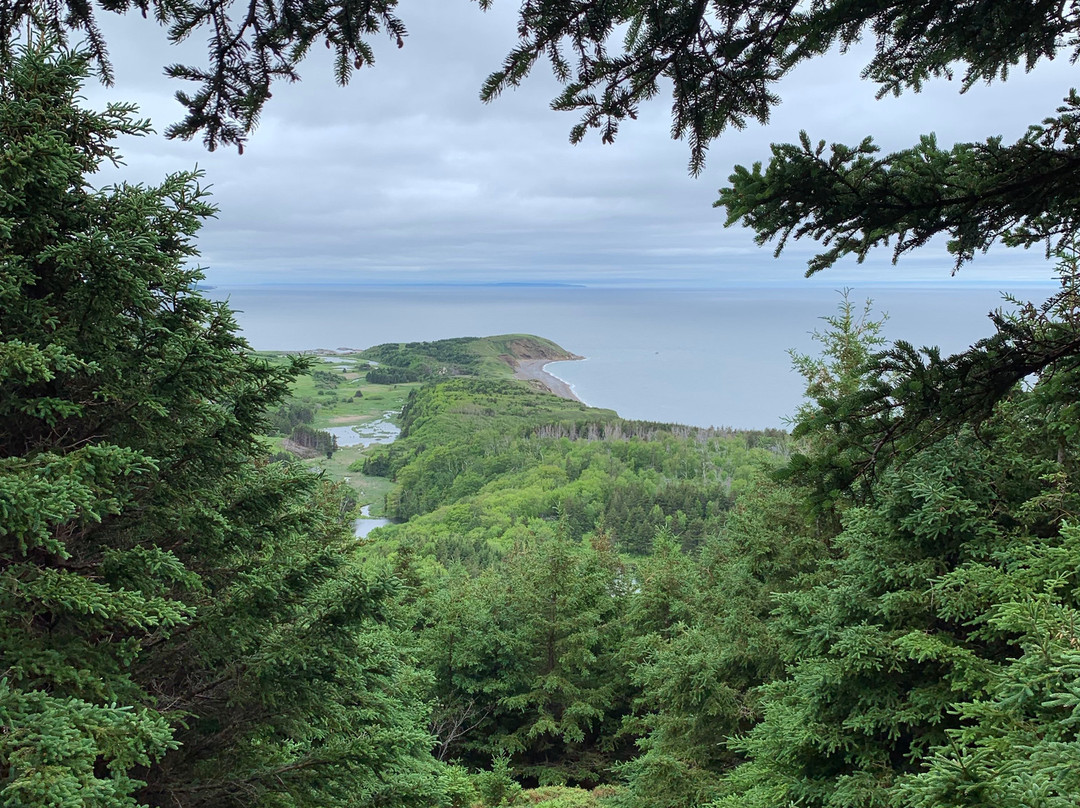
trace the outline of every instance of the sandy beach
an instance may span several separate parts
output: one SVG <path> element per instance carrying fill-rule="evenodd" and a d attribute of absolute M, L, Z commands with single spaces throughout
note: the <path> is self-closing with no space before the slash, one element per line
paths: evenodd
<path fill-rule="evenodd" d="M 515 362 L 514 377 L 516 378 L 540 383 L 554 394 L 563 398 L 581 402 L 567 383 L 544 370 L 544 366 L 554 360 L 546 359 L 520 359 Z"/>

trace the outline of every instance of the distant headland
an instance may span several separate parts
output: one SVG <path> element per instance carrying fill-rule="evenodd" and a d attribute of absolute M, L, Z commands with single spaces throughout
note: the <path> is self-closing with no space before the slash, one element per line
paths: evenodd
<path fill-rule="evenodd" d="M 365 349 L 343 347 L 335 349 L 318 349 L 301 353 L 327 357 L 351 357 L 367 361 L 375 367 L 375 378 L 390 383 L 409 383 L 453 376 L 473 375 L 489 378 L 515 378 L 569 400 L 580 401 L 569 384 L 544 370 L 545 365 L 554 361 L 580 360 L 584 358 L 544 338 L 528 334 L 507 334 L 487 337 L 464 337 L 425 342 L 385 343 Z"/>

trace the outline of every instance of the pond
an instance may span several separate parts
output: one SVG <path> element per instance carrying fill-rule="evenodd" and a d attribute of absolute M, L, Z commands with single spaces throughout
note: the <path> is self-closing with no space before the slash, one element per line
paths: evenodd
<path fill-rule="evenodd" d="M 368 423 L 345 426 L 328 427 L 324 430 L 330 433 L 336 438 L 339 447 L 361 446 L 365 447 L 375 444 L 392 443 L 400 433 L 400 429 L 391 419 L 396 413 L 391 411 L 383 414 L 381 418 Z"/>
<path fill-rule="evenodd" d="M 376 528 L 391 524 L 391 520 L 383 518 L 370 517 L 370 505 L 364 505 L 361 509 L 361 517 L 353 521 L 353 528 L 354 536 L 359 538 L 366 537 L 370 532 Z"/>

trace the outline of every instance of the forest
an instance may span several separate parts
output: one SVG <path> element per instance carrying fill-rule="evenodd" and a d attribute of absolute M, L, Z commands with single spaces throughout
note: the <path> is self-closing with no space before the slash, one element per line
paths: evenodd
<path fill-rule="evenodd" d="M 728 212 L 756 219 L 762 237 L 816 232 L 830 246 L 810 269 L 899 237 L 898 252 L 952 227 L 958 262 L 997 239 L 1048 243 L 1058 287 L 1050 298 L 993 314 L 993 332 L 959 355 L 882 340 L 875 314 L 844 298 L 818 335 L 818 353 L 793 357 L 807 394 L 791 431 L 731 432 L 625 420 L 511 380 L 497 356 L 462 355 L 462 342 L 379 346 L 371 361 L 413 372 L 395 443 L 367 452 L 358 471 L 386 479 L 385 511 L 399 521 L 358 542 L 352 532 L 354 493 L 300 459 L 273 454 L 271 434 L 315 430 L 320 403 L 297 401 L 298 387 L 327 394 L 341 383 L 309 355 L 271 362 L 247 346 L 228 307 L 201 294 L 196 234 L 214 210 L 198 170 L 169 175 L 158 185 L 94 186 L 95 170 L 120 158 L 117 139 L 150 131 L 131 104 L 89 109 L 79 95 L 100 50 L 72 51 L 47 35 L 29 45 L 6 37 L 0 109 L 0 806 L 158 806 L 361 806 L 697 808 L 1067 808 L 1080 800 L 1080 253 L 1072 241 L 1064 168 L 1011 207 L 987 211 L 1002 182 L 1076 146 L 1068 109 L 1014 152 L 959 151 L 955 183 L 984 192 L 924 198 L 931 167 L 951 158 L 930 145 L 889 165 L 840 149 L 828 165 L 839 180 L 809 206 L 777 190 L 808 187 L 823 151 L 780 150 L 771 168 L 737 172 Z M 554 37 L 534 14 L 501 80 L 513 83 Z M 1031 36 L 999 51 L 990 36 L 972 69 L 976 78 L 1039 47 Z M 844 36 L 860 25 L 856 7 L 809 4 L 816 25 L 831 13 Z M 968 19 L 971 3 L 958 3 L 955 20 L 926 5 L 926 29 L 937 37 Z M 929 36 L 917 79 L 973 52 L 935 49 Z M 1026 2 L 989 24 L 1036 30 Z M 630 118 L 632 96 L 580 100 Z M 731 59 L 764 58 L 758 28 Z M 643 35 L 659 49 L 671 31 L 643 16 Z M 898 16 L 883 45 L 897 45 L 913 18 Z M 606 26 L 575 19 L 571 26 L 583 43 Z M 592 80 L 622 79 L 604 54 Z M 911 206 L 937 211 L 912 231 Z M 267 92 L 238 109 L 256 117 Z M 717 122 L 698 121 L 700 146 Z M 210 134 L 242 142 L 237 127 Z M 189 126 L 222 124 L 209 113 Z"/>

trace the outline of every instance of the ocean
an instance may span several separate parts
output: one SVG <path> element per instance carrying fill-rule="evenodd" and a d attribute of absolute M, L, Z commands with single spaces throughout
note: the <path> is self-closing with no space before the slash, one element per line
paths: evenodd
<path fill-rule="evenodd" d="M 550 364 L 548 370 L 572 385 L 576 394 L 589 405 L 614 409 L 623 417 L 695 425 L 746 428 L 784 427 L 802 400 L 803 380 L 792 371 L 788 349 L 816 354 L 811 332 L 825 327 L 820 318 L 836 313 L 840 293 L 822 286 L 724 289 L 614 289 L 585 287 L 449 286 L 304 286 L 213 288 L 207 294 L 230 301 L 246 339 L 259 350 L 290 350 L 363 348 L 380 343 L 529 332 L 553 340 L 586 360 Z M 945 353 L 959 351 L 993 330 L 986 313 L 1003 305 L 995 289 L 957 285 L 914 288 L 904 286 L 852 289 L 851 298 L 860 304 L 868 298 L 889 315 L 883 333 L 888 340 L 904 339 L 917 345 L 939 345 Z M 1041 301 L 1051 290 L 1045 286 L 1016 296 Z"/>

